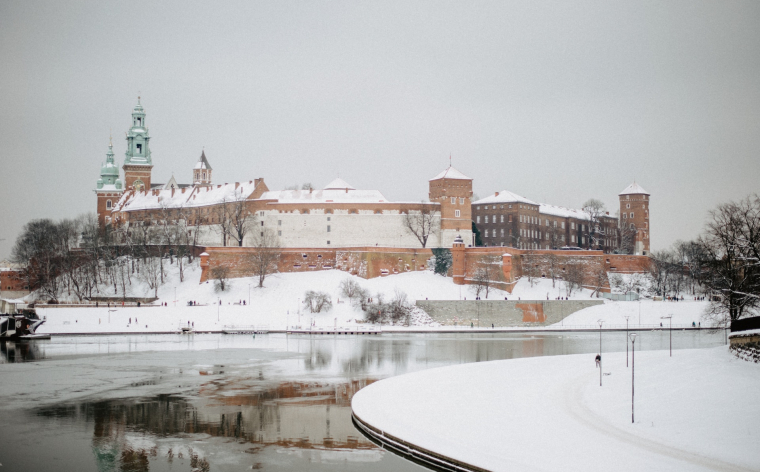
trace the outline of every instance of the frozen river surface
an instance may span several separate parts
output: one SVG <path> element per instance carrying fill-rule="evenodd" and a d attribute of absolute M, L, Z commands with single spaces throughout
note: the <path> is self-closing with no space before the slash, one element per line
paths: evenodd
<path fill-rule="evenodd" d="M 351 398 L 359 389 L 379 379 L 428 368 L 472 362 L 552 355 L 596 353 L 599 347 L 599 333 L 495 334 L 401 334 L 369 336 L 240 335 L 155 335 L 56 337 L 49 341 L 1 344 L 0 369 L 0 462 L 3 471 L 30 470 L 131 471 L 350 470 L 421 470 L 418 466 L 376 447 L 356 430 L 351 421 Z M 709 347 L 724 344 L 723 334 L 701 331 L 673 332 L 673 349 Z M 669 338 L 666 331 L 641 331 L 636 350 L 668 349 Z M 625 351 L 625 332 L 604 332 L 602 352 Z"/>

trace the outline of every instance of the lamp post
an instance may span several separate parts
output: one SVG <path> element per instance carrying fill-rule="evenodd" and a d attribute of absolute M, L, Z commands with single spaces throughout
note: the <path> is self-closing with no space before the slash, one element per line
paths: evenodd
<path fill-rule="evenodd" d="M 629 316 L 631 315 L 625 315 L 624 317 L 626 320 L 626 341 L 628 337 L 628 324 Z M 628 351 L 627 340 L 626 343 L 626 367 L 628 367 Z"/>
<path fill-rule="evenodd" d="M 670 347 L 669 346 L 670 353 L 670 357 L 672 357 L 672 314 L 660 318 L 663 319 L 669 319 L 670 321 L 669 325 Z"/>
<path fill-rule="evenodd" d="M 635 377 L 635 342 L 637 334 L 632 332 L 629 336 L 631 340 L 632 344 L 632 350 L 631 348 L 632 354 L 632 425 L 634 422 L 634 405 L 635 383 L 634 385 Z"/>
<path fill-rule="evenodd" d="M 601 320 L 596 320 L 599 325 L 600 331 L 599 330 L 600 338 L 600 347 L 599 349 L 600 363 L 599 367 L 600 371 L 600 386 L 602 386 L 602 363 L 601 359 L 602 347 L 602 325 L 604 321 L 600 319 Z"/>

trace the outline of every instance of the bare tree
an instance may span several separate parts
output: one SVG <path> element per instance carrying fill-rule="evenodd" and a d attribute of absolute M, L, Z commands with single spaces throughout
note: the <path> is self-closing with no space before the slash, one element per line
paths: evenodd
<path fill-rule="evenodd" d="M 254 239 L 251 252 L 247 256 L 247 262 L 253 270 L 254 276 L 258 278 L 258 286 L 262 287 L 267 275 L 278 272 L 278 264 L 281 254 L 279 238 L 273 230 L 266 228 L 262 228 L 260 233 L 257 233 Z"/>
<path fill-rule="evenodd" d="M 213 268 L 210 272 L 210 276 L 214 281 L 215 291 L 225 291 L 228 285 L 229 275 L 230 271 L 228 267 L 224 266 L 218 266 Z"/>
<path fill-rule="evenodd" d="M 328 293 L 313 291 L 310 290 L 305 293 L 303 303 L 308 308 L 311 313 L 319 313 L 323 311 L 329 311 L 332 307 L 332 302 Z"/>
<path fill-rule="evenodd" d="M 243 188 L 241 187 L 235 191 L 235 195 L 233 199 L 227 207 L 229 223 L 228 227 L 229 235 L 232 240 L 236 241 L 238 246 L 242 247 L 246 235 L 255 228 L 256 220 L 255 213 L 251 211 L 247 199 L 247 195 L 242 193 Z"/>
<path fill-rule="evenodd" d="M 565 273 L 564 277 L 566 290 L 568 296 L 571 296 L 573 292 L 582 289 L 586 278 L 585 269 L 583 262 L 578 260 L 569 260 L 565 266 Z"/>
<path fill-rule="evenodd" d="M 556 254 L 552 253 L 548 253 L 546 257 L 546 266 L 548 274 L 552 281 L 552 288 L 555 288 L 556 284 L 556 279 L 561 276 L 561 266 L 559 258 Z"/>
<path fill-rule="evenodd" d="M 435 212 L 431 211 L 423 202 L 418 207 L 410 209 L 403 216 L 403 226 L 418 239 L 423 248 L 425 248 L 428 240 L 435 227 Z"/>
<path fill-rule="evenodd" d="M 501 269 L 501 261 L 499 257 L 495 256 L 482 256 L 478 261 L 472 276 L 472 289 L 475 293 L 476 297 L 480 297 L 481 293 L 487 298 L 490 290 L 494 283 L 498 282 L 498 273 Z"/>
<path fill-rule="evenodd" d="M 711 312 L 713 319 L 724 320 L 727 324 L 757 311 L 760 304 L 760 196 L 753 195 L 736 202 L 731 202 L 719 205 L 717 209 L 711 211 L 705 234 L 700 239 L 702 258 L 702 270 L 706 274 L 703 278 L 705 285 L 714 293 L 719 293 L 720 297 L 712 297 Z"/>
<path fill-rule="evenodd" d="M 633 222 L 628 222 L 624 219 L 618 219 L 617 237 L 615 239 L 618 254 L 633 254 L 634 250 L 637 228 Z"/>
<path fill-rule="evenodd" d="M 587 248 L 597 249 L 603 245 L 605 234 L 605 227 L 602 223 L 601 219 L 606 213 L 605 204 L 601 201 L 593 198 L 586 201 L 583 205 L 582 210 L 589 216 L 588 227 L 586 231 L 587 243 Z"/>
<path fill-rule="evenodd" d="M 339 288 L 341 296 L 350 300 L 352 304 L 360 304 L 368 296 L 368 292 L 364 289 L 361 286 L 358 282 L 351 278 L 345 278 L 340 284 Z"/>
<path fill-rule="evenodd" d="M 157 290 L 164 282 L 164 278 L 162 273 L 164 270 L 160 257 L 149 257 L 142 263 L 142 270 L 139 277 L 146 283 L 150 289 L 154 291 L 154 296 L 157 297 Z"/>

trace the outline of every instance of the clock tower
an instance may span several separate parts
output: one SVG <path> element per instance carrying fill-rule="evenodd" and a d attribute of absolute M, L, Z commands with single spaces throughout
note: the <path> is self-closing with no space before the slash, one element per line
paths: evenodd
<path fill-rule="evenodd" d="M 149 190 L 151 183 L 151 171 L 153 166 L 149 146 L 149 138 L 148 130 L 145 119 L 145 113 L 138 97 L 138 102 L 132 113 L 132 125 L 130 129 L 126 134 L 127 146 L 123 168 L 125 175 L 125 186 L 126 190 L 133 189 L 137 191 Z"/>

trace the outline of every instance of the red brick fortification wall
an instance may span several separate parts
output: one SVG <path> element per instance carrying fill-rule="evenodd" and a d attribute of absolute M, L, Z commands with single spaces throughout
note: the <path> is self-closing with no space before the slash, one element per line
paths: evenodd
<path fill-rule="evenodd" d="M 651 260 L 649 256 L 633 255 L 606 255 L 608 271 L 616 273 L 640 273 L 647 272 L 651 264 Z"/>
<path fill-rule="evenodd" d="M 611 255 L 598 251 L 575 251 L 525 250 L 503 247 L 486 247 L 482 248 L 456 248 L 452 249 L 453 263 L 449 276 L 455 275 L 454 284 L 472 284 L 475 271 L 482 262 L 489 260 L 499 267 L 492 273 L 495 287 L 511 292 L 520 277 L 527 276 L 530 269 L 535 277 L 549 276 L 553 256 L 557 273 L 562 274 L 564 265 L 575 262 L 582 263 L 589 281 L 603 267 L 606 272 L 634 273 L 647 271 L 650 261 L 649 256 Z M 279 272 L 307 272 L 321 270 L 339 269 L 366 279 L 383 276 L 427 269 L 427 262 L 433 255 L 431 249 L 411 248 L 356 247 L 352 248 L 280 248 Z M 206 247 L 205 252 L 209 255 L 201 257 L 201 282 L 208 280 L 213 267 L 224 266 L 230 268 L 230 277 L 246 277 L 254 275 L 247 259 L 256 249 L 248 247 Z M 609 284 L 601 290 L 609 293 Z"/>
<path fill-rule="evenodd" d="M 432 257 L 431 249 L 407 248 L 360 247 L 335 249 L 325 248 L 288 248 L 280 249 L 280 257 L 278 263 L 278 272 L 308 272 L 322 270 L 338 269 L 363 278 L 370 278 L 426 269 L 428 260 Z M 254 276 L 253 270 L 248 258 L 256 249 L 248 247 L 208 247 L 204 249 L 208 256 L 201 256 L 201 283 L 210 279 L 210 273 L 215 267 L 224 266 L 230 269 L 230 277 L 234 278 Z"/>

